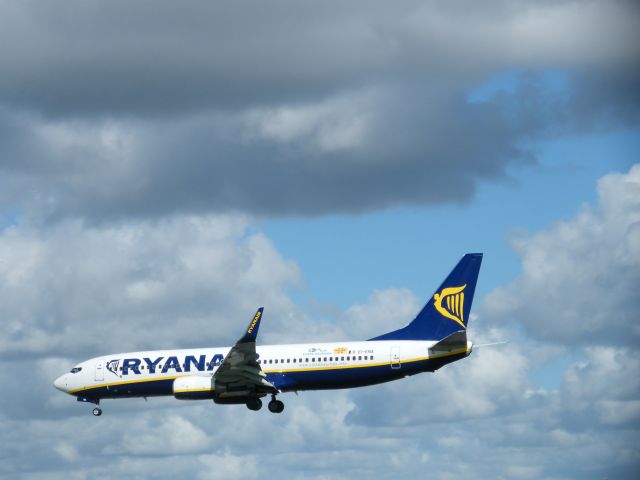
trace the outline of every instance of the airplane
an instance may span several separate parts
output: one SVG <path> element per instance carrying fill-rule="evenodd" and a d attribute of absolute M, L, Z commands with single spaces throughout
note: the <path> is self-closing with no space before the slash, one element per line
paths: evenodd
<path fill-rule="evenodd" d="M 404 327 L 364 341 L 255 346 L 264 308 L 259 308 L 241 337 L 233 347 L 130 352 L 96 357 L 80 363 L 54 381 L 55 388 L 76 397 L 77 401 L 94 403 L 93 416 L 101 416 L 100 402 L 104 399 L 163 396 L 172 396 L 181 400 L 212 400 L 217 404 L 243 404 L 252 411 L 261 410 L 263 397 L 272 396 L 267 408 L 274 413 L 282 413 L 285 404 L 276 395 L 287 392 L 361 387 L 395 380 L 423 372 L 434 372 L 445 365 L 471 355 L 473 345 L 467 338 L 466 330 L 482 258 L 482 253 L 469 253 L 462 258 L 415 318 Z"/>

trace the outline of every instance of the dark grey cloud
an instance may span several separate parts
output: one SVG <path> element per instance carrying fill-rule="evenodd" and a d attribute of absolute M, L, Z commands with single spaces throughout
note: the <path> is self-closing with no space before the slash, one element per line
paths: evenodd
<path fill-rule="evenodd" d="M 383 2 L 349 3 L 281 2 L 193 2 L 179 6 L 173 2 L 73 1 L 64 4 L 34 2 L 4 3 L 0 57 L 8 67 L 0 80 L 0 91 L 6 100 L 54 115 L 129 114 L 172 112 L 226 106 L 255 106 L 329 95 L 341 90 L 382 83 L 390 79 L 413 79 L 427 88 L 437 85 L 458 88 L 471 86 L 482 76 L 501 68 L 627 67 L 635 60 L 638 12 L 631 2 L 559 2 L 539 3 L 494 1 L 479 7 L 472 2 L 456 2 L 452 5 L 433 2 L 407 2 L 401 7 Z M 509 41 L 523 42 L 514 47 Z"/>
<path fill-rule="evenodd" d="M 312 2 L 196 2 L 181 6 L 171 2 L 73 2 L 64 4 L 6 3 L 0 16 L 0 64 L 7 66 L 0 78 L 0 201 L 3 208 L 46 218 L 79 216 L 96 221 L 124 217 L 157 217 L 178 212 L 242 211 L 262 215 L 314 215 L 357 212 L 405 204 L 431 204 L 469 201 L 479 181 L 504 177 L 507 166 L 536 159 L 523 145 L 570 132 L 638 125 L 638 8 L 626 2 L 491 3 L 479 8 L 473 2 L 437 3 L 409 2 L 400 7 L 383 2 L 323 5 Z M 480 101 L 468 101 L 468 94 L 492 76 L 505 71 L 523 72 L 514 90 L 497 92 Z M 544 81 L 544 71 L 560 71 L 568 80 L 561 91 Z"/>

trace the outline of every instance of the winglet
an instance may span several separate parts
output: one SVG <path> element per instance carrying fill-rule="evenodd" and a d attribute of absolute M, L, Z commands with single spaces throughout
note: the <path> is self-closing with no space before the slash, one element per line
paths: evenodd
<path fill-rule="evenodd" d="M 249 325 L 244 335 L 237 343 L 255 342 L 259 328 L 264 308 L 265 307 L 260 307 L 257 311 Z"/>

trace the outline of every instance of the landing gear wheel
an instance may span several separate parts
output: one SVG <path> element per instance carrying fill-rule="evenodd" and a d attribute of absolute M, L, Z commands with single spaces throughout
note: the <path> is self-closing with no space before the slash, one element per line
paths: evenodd
<path fill-rule="evenodd" d="M 97 417 L 98 416 L 102 415 L 102 411 L 101 408 L 97 407 L 92 410 L 92 414 Z"/>
<path fill-rule="evenodd" d="M 246 403 L 247 408 L 253 411 L 257 411 L 261 409 L 262 407 L 262 402 L 260 398 L 250 398 Z"/>
<path fill-rule="evenodd" d="M 268 408 L 270 412 L 275 413 L 281 413 L 284 409 L 284 404 L 281 400 L 276 400 L 275 395 L 274 395 L 268 405 Z"/>

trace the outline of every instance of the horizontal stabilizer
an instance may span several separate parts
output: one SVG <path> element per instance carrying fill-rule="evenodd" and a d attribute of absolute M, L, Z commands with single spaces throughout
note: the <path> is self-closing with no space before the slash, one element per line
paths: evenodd
<path fill-rule="evenodd" d="M 453 333 L 449 335 L 434 345 L 429 349 L 430 353 L 434 353 L 449 352 L 459 350 L 466 350 L 467 346 L 467 338 L 465 330 L 461 330 Z"/>

